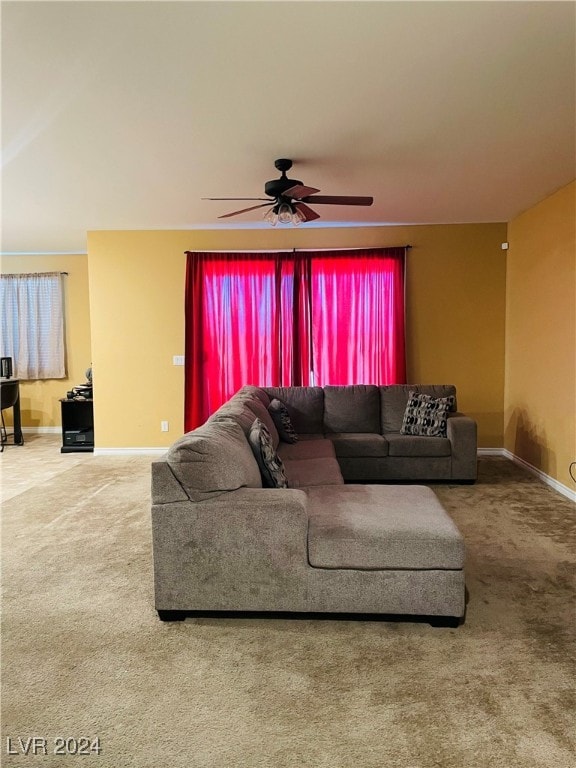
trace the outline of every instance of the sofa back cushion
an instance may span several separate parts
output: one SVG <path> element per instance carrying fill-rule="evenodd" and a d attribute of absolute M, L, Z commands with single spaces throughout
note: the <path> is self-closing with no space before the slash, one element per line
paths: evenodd
<path fill-rule="evenodd" d="M 332 386 L 326 385 L 324 389 L 324 425 L 326 433 L 380 433 L 380 395 L 376 385 L 362 385 Z"/>
<path fill-rule="evenodd" d="M 379 386 L 381 406 L 381 429 L 383 434 L 390 432 L 400 432 L 402 425 L 410 391 L 420 392 L 436 398 L 454 397 L 453 411 L 457 411 L 456 394 L 456 389 L 454 385 L 399 385 Z"/>
<path fill-rule="evenodd" d="M 267 393 L 263 388 L 252 385 L 243 385 L 237 392 L 235 396 L 238 395 L 240 396 L 247 395 L 258 398 L 267 408 L 269 404 L 271 399 Z"/>
<path fill-rule="evenodd" d="M 229 420 L 234 420 L 241 426 L 245 435 L 248 436 L 252 425 L 254 421 L 254 412 L 248 408 L 248 406 L 238 401 L 230 400 L 224 404 L 209 417 L 207 423 L 211 423 L 216 421 Z"/>
<path fill-rule="evenodd" d="M 222 418 L 223 420 L 208 422 L 197 429 L 185 434 L 171 446 L 166 455 L 168 465 L 191 501 L 198 502 L 243 487 L 259 488 L 263 486 L 258 465 L 241 426 L 233 420 Z"/>
<path fill-rule="evenodd" d="M 292 424 L 297 434 L 323 434 L 324 394 L 322 387 L 294 386 L 296 387 L 266 387 L 265 390 L 271 398 L 276 398 L 285 404 L 288 410 Z"/>

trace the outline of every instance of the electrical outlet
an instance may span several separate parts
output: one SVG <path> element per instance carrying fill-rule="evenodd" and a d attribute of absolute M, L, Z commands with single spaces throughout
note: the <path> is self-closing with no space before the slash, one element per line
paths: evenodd
<path fill-rule="evenodd" d="M 185 362 L 185 356 L 183 355 L 174 355 L 173 358 L 173 365 L 176 366 L 184 366 Z"/>
<path fill-rule="evenodd" d="M 164 432 L 168 432 L 169 430 L 169 422 L 167 421 L 161 421 L 161 431 Z"/>

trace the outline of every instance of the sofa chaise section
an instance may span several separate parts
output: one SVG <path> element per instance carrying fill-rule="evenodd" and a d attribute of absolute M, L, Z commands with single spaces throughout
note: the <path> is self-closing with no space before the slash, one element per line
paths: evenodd
<path fill-rule="evenodd" d="M 189 612 L 253 612 L 390 614 L 431 616 L 457 622 L 464 612 L 464 550 L 462 538 L 431 490 L 424 487 L 319 485 L 305 490 L 242 487 L 202 497 L 184 489 L 167 460 L 156 460 L 152 466 L 152 528 L 156 609 L 163 620 L 182 620 Z M 205 482 L 201 494 L 207 494 Z"/>

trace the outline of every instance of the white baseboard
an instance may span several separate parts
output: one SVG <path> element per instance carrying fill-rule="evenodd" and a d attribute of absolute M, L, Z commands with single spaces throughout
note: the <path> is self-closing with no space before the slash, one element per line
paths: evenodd
<path fill-rule="evenodd" d="M 95 448 L 93 454 L 94 455 L 161 455 L 167 452 L 168 447 L 124 447 L 122 448 Z M 45 426 L 31 427 L 22 427 L 23 434 L 52 434 L 61 436 L 62 432 L 61 426 Z M 11 424 L 7 427 L 11 430 Z"/>
<path fill-rule="evenodd" d="M 544 483 L 572 501 L 576 502 L 576 492 L 566 486 L 511 452 L 507 449 L 503 448 L 479 448 L 477 452 L 479 456 L 501 456 L 521 466 L 532 474 L 536 476 Z"/>
<path fill-rule="evenodd" d="M 576 502 L 576 491 L 574 491 L 558 481 L 506 449 L 503 449 L 505 457 L 510 459 L 515 463 L 521 466 L 539 478 L 543 482 L 572 501 Z"/>
<path fill-rule="evenodd" d="M 168 447 L 141 447 L 109 448 L 101 448 L 95 447 L 94 450 L 93 455 L 98 456 L 125 455 L 163 455 L 168 451 Z"/>
<path fill-rule="evenodd" d="M 24 434 L 55 434 L 62 435 L 62 430 L 61 426 L 38 426 L 30 427 L 26 426 L 21 428 Z"/>

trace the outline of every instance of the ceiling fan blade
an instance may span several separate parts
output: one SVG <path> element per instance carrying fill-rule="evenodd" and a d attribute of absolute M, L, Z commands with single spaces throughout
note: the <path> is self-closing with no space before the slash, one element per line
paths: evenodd
<path fill-rule="evenodd" d="M 320 215 L 318 214 L 305 204 L 301 202 L 294 203 L 294 208 L 300 212 L 304 218 L 305 221 L 311 221 L 320 218 Z"/>
<path fill-rule="evenodd" d="M 373 201 L 373 197 L 369 196 L 339 196 L 319 195 L 315 195 L 309 198 L 305 197 L 301 199 L 305 202 L 311 202 L 315 204 L 351 205 L 366 206 L 372 205 Z"/>
<path fill-rule="evenodd" d="M 253 206 L 222 215 L 217 218 L 225 218 L 235 216 L 247 212 L 257 209 L 273 205 L 275 201 L 270 201 L 260 205 Z"/>
<path fill-rule="evenodd" d="M 264 200 L 268 201 L 273 202 L 270 198 L 263 198 L 259 197 L 255 198 L 249 197 L 250 198 L 219 197 L 215 198 L 201 198 L 202 200 L 219 201 L 243 201 L 260 200 Z"/>
<path fill-rule="evenodd" d="M 297 184 L 292 187 L 286 190 L 282 194 L 286 197 L 291 197 L 289 198 L 300 200 L 306 197 L 315 193 L 319 192 L 321 190 L 314 188 L 305 186 L 300 184 Z"/>

